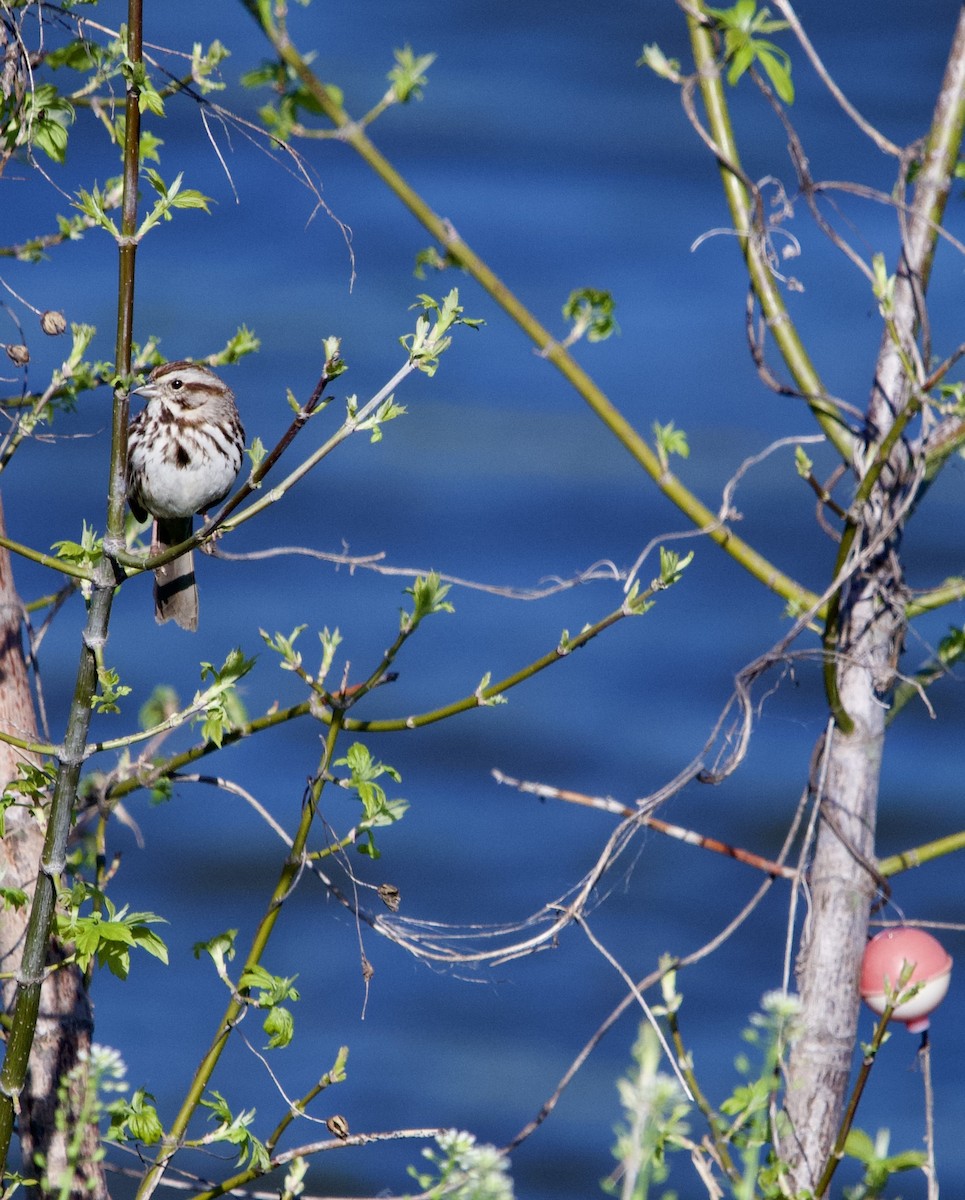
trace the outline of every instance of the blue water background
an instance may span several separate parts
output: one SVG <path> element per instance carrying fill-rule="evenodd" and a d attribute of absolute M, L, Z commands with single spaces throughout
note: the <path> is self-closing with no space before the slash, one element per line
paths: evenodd
<path fill-rule="evenodd" d="M 652 538 L 688 528 L 596 418 L 466 275 L 413 279 L 413 257 L 430 239 L 347 148 L 328 141 L 302 145 L 332 212 L 350 228 L 355 272 L 342 233 L 279 157 L 239 131 L 212 127 L 238 199 L 189 100 L 149 124 L 163 139 L 164 170 L 215 198 L 212 218 L 188 212 L 148 237 L 139 251 L 136 336 L 159 335 L 168 357 L 207 355 L 244 322 L 262 338 L 262 353 L 227 371 L 250 434 L 270 445 L 290 420 L 285 388 L 304 399 L 318 375 L 323 336 L 339 334 L 350 370 L 335 390 L 368 399 L 399 368 L 414 295 L 458 286 L 468 314 L 487 320 L 483 332 L 459 331 L 435 378 L 412 377 L 397 396 L 409 410 L 376 447 L 356 438 L 226 549 L 244 552 L 281 544 L 385 554 L 388 563 L 521 588 L 610 559 L 625 569 Z M 674 4 L 354 3 L 293 9 L 292 32 L 359 115 L 381 96 L 394 46 L 438 53 L 424 102 L 386 113 L 371 132 L 389 159 L 551 329 L 563 335 L 560 307 L 574 287 L 608 288 L 617 299 L 620 337 L 574 354 L 641 433 L 671 419 L 690 436 L 680 476 L 712 509 L 738 464 L 775 439 L 813 432 L 801 402 L 774 396 L 759 383 L 744 342 L 744 282 L 733 236 L 698 237 L 728 224 L 715 167 L 683 116 L 675 88 L 633 65 L 648 41 L 687 61 L 684 21 Z M 681 584 L 642 619 L 624 623 L 494 707 L 410 734 L 367 738 L 373 753 L 400 769 L 411 812 L 381 837 L 382 861 L 355 864 L 369 881 L 397 884 L 407 916 L 468 923 L 520 920 L 561 895 L 595 863 L 614 822 L 600 814 L 521 796 L 492 782 L 491 769 L 630 802 L 658 788 L 699 753 L 731 691 L 733 674 L 783 635 L 782 604 L 709 543 L 689 541 L 697 556 Z M 288 902 L 265 962 L 280 974 L 299 972 L 298 1050 L 272 1059 L 288 1096 L 300 1096 L 349 1044 L 349 1079 L 312 1111 L 344 1113 L 353 1130 L 455 1124 L 502 1145 L 527 1122 L 626 988 L 576 928 L 553 951 L 483 971 L 430 969 L 366 930 L 363 950 L 375 969 L 366 1005 L 354 921 L 308 879 Z M 95 981 L 97 1039 L 118 1048 L 169 1120 L 227 1000 L 208 963 L 194 961 L 192 942 L 232 926 L 244 945 L 277 877 L 281 844 L 239 798 L 187 784 L 159 808 L 139 794 L 126 803 L 147 844 L 115 825 L 110 848 L 123 854 L 115 899 L 166 917 L 170 967 L 141 956 L 124 986 L 104 974 Z M 242 689 L 251 714 L 302 699 L 299 683 L 279 670 L 257 634 L 302 624 L 308 666 L 322 626 L 340 628 L 353 679 L 366 675 L 395 634 L 405 581 L 288 556 L 244 565 L 201 560 L 202 635 L 153 626 L 147 580 L 125 587 L 115 606 L 107 657 L 141 704 L 160 675 L 188 698 L 199 684 L 198 658 L 219 662 L 234 645 L 260 658 Z M 595 583 L 534 604 L 456 588 L 454 615 L 432 619 L 399 659 L 400 681 L 371 698 L 360 717 L 420 713 L 511 673 L 621 603 L 619 584 Z M 620 863 L 591 919 L 595 933 L 636 979 L 653 969 L 661 952 L 690 953 L 733 917 L 761 881 L 751 869 L 650 833 Z M 801 7 L 815 45 L 860 111 L 902 145 L 926 129 L 958 6 L 875 2 Z M 803 787 L 825 709 L 816 665 L 802 662 L 763 707 L 746 765 L 720 788 L 688 787 L 661 815 L 765 854 L 776 854 Z M 783 884 L 716 955 L 681 976 L 682 1024 L 707 1094 L 718 1103 L 731 1088 L 745 1020 L 782 976 L 788 891 Z M 105 389 L 55 425 L 56 442 L 25 446 L 3 483 L 10 536 L 43 548 L 104 521 L 110 398 Z M 543 1127 L 513 1154 L 519 1196 L 562 1200 L 598 1195 L 620 1113 L 614 1080 L 628 1065 L 638 1015 L 628 1013 L 598 1046 Z M 882 784 L 879 850 L 884 855 L 960 828 L 962 688 L 951 678 L 931 692 L 938 720 L 911 704 L 889 737 Z M 792 228 L 803 253 L 785 266 L 805 287 L 788 302 L 830 391 L 863 408 L 881 327 L 865 281 L 812 227 L 799 198 Z M 835 559 L 787 447 L 747 474 L 737 494 L 742 534 L 785 571 L 819 589 Z M 38 267 L 4 263 L 3 278 L 32 303 L 97 325 L 96 355 L 112 357 L 117 259 L 111 240 L 95 232 Z M 320 749 L 320 727 L 305 719 L 230 750 L 204 767 L 241 782 L 291 829 Z M 853 130 L 795 50 L 796 120 L 816 176 L 892 188 L 894 164 Z M 250 117 L 265 97 L 241 91 L 237 78 L 266 53 L 240 5 L 147 4 L 146 41 L 168 46 L 221 38 L 233 51 L 217 101 Z M 962 989 L 957 979 L 932 1029 L 939 1173 L 948 1196 L 965 1191 Z M 864 1129 L 891 1128 L 893 1149 L 921 1146 L 925 1123 L 915 1041 L 899 1031 L 885 1049 L 858 1119 Z M 952 463 L 904 541 L 910 583 L 923 588 L 961 570 L 961 463 Z M 349 1150 L 315 1160 L 309 1190 L 323 1196 L 403 1193 L 418 1144 Z M 782 133 L 745 81 L 734 98 L 736 128 L 750 176 L 779 175 L 794 194 Z M 895 880 L 895 898 L 910 918 L 961 919 L 961 863 L 955 856 Z M 56 739 L 68 704 L 84 612 L 75 598 L 42 647 L 44 692 Z M 68 201 L 18 170 L 2 180 L 5 243 L 49 227 Z M 262 1064 L 238 1045 L 213 1080 L 234 1105 L 257 1103 L 262 1137 L 285 1110 Z M 935 348 L 944 354 L 961 339 L 962 260 L 943 246 L 933 287 Z M 886 206 L 841 199 L 841 227 L 862 254 L 896 251 L 895 216 Z M 117 173 L 116 154 L 78 124 L 70 159 L 84 181 Z M 927 618 L 909 638 L 907 665 L 916 666 L 961 610 Z M 52 575 L 20 562 L 17 581 L 26 598 L 51 590 Z M 64 347 L 30 335 L 35 385 Z M 325 817 L 344 830 L 355 816 L 349 798 L 326 795 Z M 302 436 L 314 448 L 335 426 L 339 403 Z M 131 712 L 95 723 L 98 737 L 129 730 Z M 683 1198 L 703 1194 L 686 1169 L 673 1178 Z M 948 223 L 962 236 L 962 197 L 954 197 Z M 924 1196 L 923 1180 L 908 1176 L 900 1194 Z M 124 18 L 117 2 L 97 10 L 104 23 Z M 944 944 L 961 958 L 962 935 L 949 931 Z M 300 1125 L 301 1142 L 326 1135 Z"/>

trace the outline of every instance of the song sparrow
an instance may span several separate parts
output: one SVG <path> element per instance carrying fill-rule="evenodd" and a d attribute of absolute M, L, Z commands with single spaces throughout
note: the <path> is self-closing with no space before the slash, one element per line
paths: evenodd
<path fill-rule="evenodd" d="M 175 361 L 154 368 L 147 382 L 131 392 L 148 400 L 144 409 L 130 422 L 128 444 L 128 502 L 138 521 L 154 516 L 153 550 L 157 552 L 185 541 L 192 533 L 193 516 L 220 502 L 228 494 L 241 467 L 245 436 L 231 389 L 208 368 L 188 361 Z M 158 624 L 173 619 L 182 629 L 198 629 L 198 596 L 190 551 L 155 570 L 155 613 Z"/>

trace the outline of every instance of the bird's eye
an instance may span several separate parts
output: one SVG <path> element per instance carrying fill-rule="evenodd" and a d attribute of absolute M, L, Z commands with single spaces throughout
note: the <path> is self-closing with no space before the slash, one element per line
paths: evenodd
<path fill-rule="evenodd" d="M 178 378 L 174 378 L 171 382 L 171 386 L 173 390 L 177 391 L 181 389 L 184 385 L 182 379 Z"/>

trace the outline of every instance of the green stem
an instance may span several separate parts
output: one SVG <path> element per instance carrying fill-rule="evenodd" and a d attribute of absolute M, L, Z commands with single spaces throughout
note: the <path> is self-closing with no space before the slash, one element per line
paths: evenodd
<path fill-rule="evenodd" d="M 891 1003 L 885 1009 L 876 1026 L 872 1040 L 866 1051 L 839 1128 L 836 1140 L 813 1195 L 819 1200 L 827 1194 L 827 1190 L 844 1154 L 844 1147 L 861 1099 L 879 1050 L 882 1044 L 895 1004 Z"/>
<path fill-rule="evenodd" d="M 565 646 L 559 645 L 553 650 L 501 680 L 483 687 L 452 703 L 430 711 L 405 717 L 370 720 L 345 719 L 344 726 L 345 730 L 374 733 L 392 732 L 423 727 L 473 709 L 491 704 L 507 691 L 565 658 L 571 653 L 585 645 L 603 631 L 633 613 L 624 605 L 592 625 L 588 626 L 578 635 L 569 639 Z M 641 600 L 653 592 L 649 591 L 641 594 Z"/>
<path fill-rule="evenodd" d="M 881 859 L 876 863 L 878 872 L 882 875 L 888 877 L 947 855 L 965 848 L 965 831 L 958 831 L 918 846 Z"/>
<path fill-rule="evenodd" d="M 301 426 L 298 416 L 289 432 L 261 465 L 249 481 L 202 532 L 207 533 L 212 529 L 220 528 L 229 532 L 276 502 L 303 478 L 338 446 L 357 432 L 360 425 L 367 420 L 404 380 L 418 368 L 410 361 L 403 365 L 385 386 L 352 416 L 348 418 L 325 442 L 277 485 L 233 518 L 229 516 L 259 485 L 284 448 Z"/>
<path fill-rule="evenodd" d="M 686 18 L 711 138 L 718 157 L 724 193 L 745 260 L 750 281 L 769 330 L 798 388 L 804 395 L 819 425 L 846 462 L 850 464 L 854 439 L 836 405 L 831 401 L 790 316 L 764 249 L 766 236 L 761 215 L 753 210 L 733 131 L 708 17 L 689 10 Z"/>
<path fill-rule="evenodd" d="M 694 1098 L 695 1103 L 707 1122 L 711 1138 L 723 1169 L 733 1184 L 739 1184 L 741 1176 L 733 1162 L 726 1142 L 722 1136 L 722 1121 L 702 1092 L 692 1065 L 692 1058 L 686 1050 L 675 1011 L 668 1011 L 667 1020 L 679 1067 Z"/>
<path fill-rule="evenodd" d="M 95 569 L 91 598 L 67 727 L 49 808 L 43 848 L 26 931 L 9 1036 L 0 1077 L 0 1164 L 7 1164 L 15 1114 L 25 1082 L 36 1027 L 59 880 L 66 863 L 67 841 L 81 768 L 85 760 L 87 738 L 97 684 L 97 658 L 106 641 L 114 590 L 118 581 L 111 550 L 123 544 L 123 513 L 125 500 L 127 396 L 115 392 L 112 425 L 112 455 L 108 489 L 108 515 L 103 557 Z M 139 159 L 139 113 L 137 88 L 127 85 L 122 242 L 120 246 L 116 361 L 121 372 L 129 371 L 134 287 L 134 267 Z M 128 57 L 134 62 L 141 60 L 142 0 L 128 0 Z"/>
<path fill-rule="evenodd" d="M 664 467 L 657 455 L 600 388 L 459 235 L 449 222 L 438 216 L 372 143 L 359 123 L 352 120 L 294 46 L 283 28 L 271 22 L 267 4 L 254 0 L 241 0 L 242 5 L 254 17 L 284 64 L 291 69 L 335 127 L 337 138 L 352 147 L 413 215 L 444 248 L 450 259 L 467 272 L 492 298 L 537 346 L 540 354 L 556 368 L 668 498 L 706 535 L 735 559 L 755 578 L 801 610 L 817 602 L 813 593 L 782 572 L 741 538 Z M 830 416 L 826 418 L 840 441 L 847 433 Z"/>
<path fill-rule="evenodd" d="M 214 1200 L 218 1197 L 234 1191 L 276 1169 L 278 1163 L 272 1159 L 266 1169 L 253 1165 L 224 1180 L 211 1188 L 193 1195 L 191 1200 Z M 264 1143 L 267 1151 L 271 1155 L 282 1135 L 288 1127 L 306 1108 L 313 1099 L 334 1082 L 329 1072 L 302 1097 L 294 1103 Z"/>
<path fill-rule="evenodd" d="M 43 566 L 56 570 L 60 573 L 80 580 L 89 581 L 93 578 L 93 572 L 90 568 L 79 565 L 20 544 L 4 536 L 0 536 L 0 545 L 19 556 Z"/>
<path fill-rule="evenodd" d="M 177 772 L 206 756 L 252 735 L 310 714 L 327 726 L 336 723 L 347 732 L 400 732 L 423 727 L 476 708 L 488 706 L 505 692 L 564 659 L 615 623 L 632 614 L 630 609 L 625 605 L 583 630 L 569 641 L 498 682 L 479 689 L 448 705 L 422 713 L 402 717 L 368 720 L 348 717 L 341 708 L 321 709 L 316 696 L 283 710 L 274 711 L 225 732 L 220 747 L 211 742 L 201 743 L 158 764 L 146 774 L 130 777 L 110 787 L 109 799 L 114 802 L 162 778 L 170 778 Z M 382 675 L 381 665 L 354 694 L 360 695 L 375 685 Z M 107 743 L 96 743 L 87 748 L 92 755 Z M 637 598 L 644 601 L 654 590 L 649 589 Z M 129 741 L 137 740 L 140 735 L 134 735 Z"/>
<path fill-rule="evenodd" d="M 145 787 L 149 787 L 157 780 L 170 777 L 180 770 L 219 750 L 218 746 L 208 740 L 180 753 L 144 772 L 147 777 L 132 776 L 112 785 L 107 799 L 114 802 Z M 312 713 L 312 701 L 307 700 L 285 709 L 274 711 L 226 731 L 220 748 L 225 748 L 255 733 L 259 733 Z M 91 749 L 94 753 L 98 748 L 96 744 Z"/>
<path fill-rule="evenodd" d="M 254 969 L 260 963 L 285 901 L 291 893 L 303 868 L 308 837 L 331 764 L 341 727 L 336 715 L 328 730 L 318 772 L 311 784 L 309 798 L 303 806 L 299 826 L 266 909 L 255 931 L 241 974 Z M 184 1141 L 188 1126 L 197 1109 L 226 1045 L 231 1032 L 243 1015 L 246 1008 L 244 995 L 240 993 L 231 998 L 208 1049 L 197 1068 L 185 1098 L 163 1141 L 163 1147 L 147 1172 L 137 1192 L 137 1200 L 148 1200 L 160 1183 L 168 1163 Z"/>
<path fill-rule="evenodd" d="M 62 748 L 46 743 L 36 743 L 18 737 L 0 729 L 0 741 L 24 751 L 41 757 L 54 758 L 59 756 Z"/>
<path fill-rule="evenodd" d="M 923 593 L 910 602 L 906 608 L 906 614 L 909 619 L 927 612 L 955 603 L 965 598 L 965 578 L 958 577 L 947 580 L 940 586 Z"/>
<path fill-rule="evenodd" d="M 143 741 L 148 741 L 179 727 L 206 709 L 230 688 L 223 682 L 218 682 L 196 696 L 190 705 L 148 729 L 131 734 L 90 744 L 86 749 L 87 756 L 107 750 L 121 749 Z"/>

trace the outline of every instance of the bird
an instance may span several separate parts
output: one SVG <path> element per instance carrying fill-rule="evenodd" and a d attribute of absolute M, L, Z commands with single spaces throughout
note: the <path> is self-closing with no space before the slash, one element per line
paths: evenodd
<path fill-rule="evenodd" d="M 194 516 L 225 499 L 238 476 L 244 454 L 245 436 L 232 389 L 208 367 L 185 359 L 161 364 L 153 369 L 147 381 L 130 392 L 146 400 L 145 408 L 130 421 L 128 432 L 128 504 L 138 522 L 154 517 L 152 553 L 158 553 L 191 537 Z M 155 616 L 159 625 L 172 620 L 183 629 L 194 631 L 198 626 L 199 604 L 191 550 L 155 569 Z"/>

